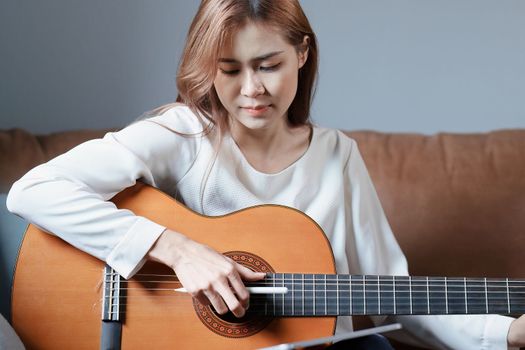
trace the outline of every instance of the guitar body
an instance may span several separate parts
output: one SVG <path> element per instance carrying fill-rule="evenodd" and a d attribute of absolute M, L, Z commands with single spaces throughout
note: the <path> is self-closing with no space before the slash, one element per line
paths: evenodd
<path fill-rule="evenodd" d="M 29 225 L 19 253 L 13 284 L 12 303 L 13 326 L 28 349 L 96 349 L 100 346 L 103 280 L 104 263 L 54 236 L 43 232 L 33 225 Z M 334 258 L 328 240 L 318 225 L 305 215 L 293 209 L 271 205 L 251 208 L 221 217 L 206 217 L 191 211 L 162 192 L 140 183 L 116 195 L 113 201 L 119 208 L 124 208 L 184 234 L 225 254 L 256 271 L 334 274 L 335 270 Z M 336 317 L 287 317 L 270 319 L 263 317 L 242 320 L 222 319 L 208 308 L 194 302 L 189 294 L 175 292 L 173 271 L 159 264 L 149 263 L 126 284 L 123 307 L 122 349 L 233 349 L 250 349 L 295 341 L 332 335 L 335 330 Z M 144 280 L 144 276 L 160 276 L 157 278 Z"/>

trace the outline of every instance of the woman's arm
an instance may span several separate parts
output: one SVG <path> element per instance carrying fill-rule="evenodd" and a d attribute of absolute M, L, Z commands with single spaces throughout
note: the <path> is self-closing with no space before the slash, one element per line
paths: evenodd
<path fill-rule="evenodd" d="M 58 236 L 79 249 L 105 261 L 126 279 L 130 277 L 145 263 L 145 255 L 166 228 L 150 220 L 136 215 L 130 211 L 117 209 L 109 199 L 124 189 L 134 185 L 138 179 L 158 188 L 173 188 L 177 180 L 186 173 L 197 155 L 201 139 L 197 137 L 186 138 L 173 132 L 169 128 L 189 133 L 199 131 L 200 125 L 194 116 L 188 114 L 186 108 L 177 107 L 158 117 L 134 123 L 118 132 L 106 134 L 102 139 L 88 141 L 49 161 L 32 169 L 14 184 L 8 194 L 6 203 L 9 210 L 41 228 Z"/>
<path fill-rule="evenodd" d="M 178 181 L 187 173 L 199 151 L 201 136 L 184 137 L 173 132 L 170 128 L 186 134 L 197 134 L 200 130 L 195 117 L 188 114 L 188 108 L 178 107 L 151 121 L 138 122 L 116 133 L 107 134 L 103 139 L 89 141 L 50 161 L 33 169 L 16 182 L 9 193 L 7 203 L 9 210 L 46 230 L 55 234 L 76 247 L 105 261 L 124 277 L 129 278 L 149 259 L 161 262 L 174 269 L 182 284 L 191 294 L 205 304 L 211 303 L 220 314 L 229 310 L 239 317 L 243 315 L 247 306 L 248 294 L 241 279 L 253 280 L 263 278 L 264 274 L 254 273 L 204 245 L 186 238 L 183 234 L 172 231 L 143 217 L 137 216 L 128 210 L 118 209 L 109 199 L 122 190 L 135 184 L 138 179 L 161 189 L 173 189 Z"/>
<path fill-rule="evenodd" d="M 345 188 L 347 199 L 347 216 L 352 218 L 348 228 L 347 253 L 351 266 L 351 273 L 398 275 L 408 275 L 408 269 L 406 260 L 392 232 L 356 143 L 352 141 L 353 145 L 345 173 L 347 181 Z M 507 349 L 507 333 L 510 341 L 514 345 L 514 332 L 509 333 L 509 328 L 514 329 L 518 325 L 513 318 L 497 315 L 441 315 L 439 316 L 405 316 L 389 317 L 389 320 L 400 322 L 410 335 L 396 337 L 401 340 L 416 345 L 425 345 L 433 348 L 474 349 Z M 385 318 L 373 317 L 374 322 L 386 322 Z"/>

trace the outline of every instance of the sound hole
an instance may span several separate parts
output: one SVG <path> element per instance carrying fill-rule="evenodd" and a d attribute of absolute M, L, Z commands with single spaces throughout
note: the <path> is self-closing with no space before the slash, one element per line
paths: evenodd
<path fill-rule="evenodd" d="M 259 316 L 255 315 L 248 310 L 243 317 L 239 318 L 237 317 L 231 312 L 230 311 L 223 315 L 218 314 L 213 308 L 214 307 L 210 307 L 217 317 L 226 322 L 231 323 L 237 323 L 241 324 L 250 321 L 255 317 L 260 317 L 260 314 Z"/>
<path fill-rule="evenodd" d="M 242 318 L 237 318 L 233 313 L 229 312 L 223 315 L 218 314 L 211 305 L 207 306 L 201 304 L 195 299 L 193 299 L 194 308 L 199 318 L 204 325 L 214 332 L 222 336 L 233 338 L 240 338 L 254 335 L 266 327 L 273 319 L 256 314 L 249 309 Z M 234 261 L 247 267 L 254 271 L 263 272 L 274 272 L 270 265 L 263 259 L 251 253 L 238 251 L 223 253 Z"/>

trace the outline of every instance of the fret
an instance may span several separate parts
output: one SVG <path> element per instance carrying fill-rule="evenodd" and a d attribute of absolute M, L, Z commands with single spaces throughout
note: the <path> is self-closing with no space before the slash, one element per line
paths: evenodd
<path fill-rule="evenodd" d="M 378 306 L 378 314 L 381 314 L 381 296 L 380 289 L 381 291 L 380 278 L 378 274 L 377 278 L 378 294 L 377 292 Z"/>
<path fill-rule="evenodd" d="M 449 314 L 448 299 L 448 288 L 447 277 L 445 277 L 445 300 L 446 310 L 446 314 Z"/>
<path fill-rule="evenodd" d="M 452 277 L 447 279 L 448 308 L 449 314 L 464 314 L 466 309 L 464 280 L 462 278 Z"/>
<path fill-rule="evenodd" d="M 487 278 L 484 278 L 484 285 L 485 297 L 486 313 L 488 313 L 489 312 L 488 301 L 487 283 Z"/>
<path fill-rule="evenodd" d="M 327 305 L 327 315 L 339 315 L 339 306 L 338 275 L 331 275 L 326 275 L 326 280 L 327 288 L 326 297 L 328 300 Z"/>
<path fill-rule="evenodd" d="M 310 316 L 315 314 L 315 302 L 314 283 L 313 274 L 303 274 L 304 282 L 304 287 L 303 291 L 304 295 L 303 299 L 304 301 L 304 314 Z"/>
<path fill-rule="evenodd" d="M 339 301 L 340 297 L 339 290 L 339 275 L 336 275 L 336 301 L 337 305 L 336 309 L 336 313 L 338 316 L 340 312 L 339 307 Z"/>
<path fill-rule="evenodd" d="M 287 294 L 280 294 L 280 300 L 282 304 L 281 309 L 281 315 L 285 316 L 285 295 Z M 285 279 L 285 274 L 281 274 L 281 278 L 280 283 L 281 281 L 281 287 L 285 287 L 284 283 Z"/>
<path fill-rule="evenodd" d="M 507 277 L 506 280 L 506 285 L 507 299 L 508 307 L 508 311 L 509 315 L 511 313 L 510 300 L 509 285 L 509 281 Z"/>
<path fill-rule="evenodd" d="M 421 315 L 422 314 L 429 314 L 429 304 L 427 284 L 427 279 L 424 277 L 415 276 L 411 278 L 412 303 L 411 301 L 412 309 L 412 313 Z"/>
<path fill-rule="evenodd" d="M 365 279 L 365 275 L 362 276 L 363 294 L 363 310 L 364 314 L 367 314 L 367 309 L 366 304 L 367 306 L 366 293 L 366 288 Z"/>
<path fill-rule="evenodd" d="M 396 314 L 395 303 L 394 276 L 385 276 L 383 275 L 378 277 L 379 285 L 379 313 L 383 315 L 387 315 Z"/>
<path fill-rule="evenodd" d="M 488 303 L 486 291 L 485 286 L 485 279 L 475 278 L 467 278 L 465 279 L 467 295 L 465 313 L 469 313 L 474 314 L 482 314 L 487 313 Z"/>
<path fill-rule="evenodd" d="M 313 315 L 317 315 L 316 310 L 316 279 L 315 275 L 312 275 L 312 284 L 313 302 Z"/>
<path fill-rule="evenodd" d="M 413 277 L 409 276 L 409 299 L 410 314 L 413 314 L 413 309 L 412 286 L 412 278 Z"/>
<path fill-rule="evenodd" d="M 339 287 L 339 315 L 352 315 L 351 291 L 350 280 L 350 275 L 346 274 L 338 275 Z"/>
<path fill-rule="evenodd" d="M 301 274 L 301 278 L 302 286 L 301 291 L 302 299 L 301 297 L 302 305 L 302 314 L 304 317 L 305 313 L 305 289 L 304 278 L 304 274 Z"/>
<path fill-rule="evenodd" d="M 283 275 L 283 279 L 281 283 L 280 283 L 282 287 L 288 288 L 288 293 L 281 294 L 282 298 L 283 307 L 282 308 L 282 315 L 289 316 L 294 316 L 294 312 L 293 283 L 293 274 L 285 273 Z"/>
<path fill-rule="evenodd" d="M 465 314 L 468 314 L 468 306 L 467 291 L 466 278 L 464 278 L 464 282 L 465 296 Z"/>
<path fill-rule="evenodd" d="M 395 301 L 395 306 L 396 314 L 403 315 L 412 314 L 411 308 L 410 285 L 410 278 L 407 276 L 394 276 L 395 282 L 395 292 L 396 296 Z"/>
<path fill-rule="evenodd" d="M 429 284 L 429 294 L 430 314 L 442 314 L 447 313 L 446 301 L 447 297 L 446 288 L 446 282 L 445 278 L 441 277 L 431 277 Z"/>
<path fill-rule="evenodd" d="M 276 315 L 276 295 L 274 294 L 271 295 L 272 299 L 272 315 Z M 274 274 L 272 278 L 272 287 L 276 288 L 276 282 L 277 274 Z"/>
<path fill-rule="evenodd" d="M 324 314 L 327 315 L 327 288 L 326 277 L 326 273 L 324 276 L 324 290 L 323 288 L 324 294 Z"/>
<path fill-rule="evenodd" d="M 350 315 L 353 315 L 353 306 L 352 293 L 352 289 L 351 278 L 349 274 L 349 307 Z"/>
<path fill-rule="evenodd" d="M 510 302 L 508 294 L 508 285 L 506 279 L 487 279 L 488 308 L 488 313 L 495 314 L 510 314 Z"/>
<path fill-rule="evenodd" d="M 292 313 L 290 313 L 294 316 L 300 315 L 300 314 L 297 310 L 296 306 L 300 303 L 300 296 L 297 292 L 299 288 L 298 284 L 297 286 L 297 282 L 299 279 L 300 274 L 291 274 L 291 284 L 292 288 L 291 293 L 291 305 Z"/>
<path fill-rule="evenodd" d="M 282 295 L 273 293 L 271 295 L 272 300 L 273 312 L 274 317 L 275 316 L 282 316 L 282 307 L 283 309 Z M 281 273 L 277 273 L 273 275 L 272 284 L 273 287 L 282 287 L 281 284 L 282 278 L 283 278 Z"/>
<path fill-rule="evenodd" d="M 326 315 L 326 295 L 325 282 L 324 275 L 314 275 L 314 279 L 315 283 L 314 287 L 315 289 L 315 314 L 321 316 Z"/>
<path fill-rule="evenodd" d="M 510 304 L 511 314 L 520 314 L 524 313 L 525 309 L 525 282 L 510 279 L 509 282 L 509 288 Z"/>
<path fill-rule="evenodd" d="M 351 280 L 351 295 L 352 315 L 365 315 L 366 311 L 364 295 L 365 291 L 364 290 L 364 285 L 363 280 L 365 276 L 357 275 L 350 276 Z"/>
<path fill-rule="evenodd" d="M 365 284 L 365 297 L 366 313 L 370 315 L 379 315 L 379 297 L 378 299 L 379 287 L 377 277 L 373 276 L 367 275 L 364 280 Z"/>
<path fill-rule="evenodd" d="M 430 302 L 429 285 L 429 277 L 426 277 L 426 283 L 427 299 L 427 314 L 430 314 Z"/>
<path fill-rule="evenodd" d="M 396 305 L 396 297 L 395 288 L 396 290 L 395 281 L 395 276 L 392 276 L 392 281 L 393 301 L 393 305 L 394 311 L 393 309 L 393 314 L 397 314 Z"/>

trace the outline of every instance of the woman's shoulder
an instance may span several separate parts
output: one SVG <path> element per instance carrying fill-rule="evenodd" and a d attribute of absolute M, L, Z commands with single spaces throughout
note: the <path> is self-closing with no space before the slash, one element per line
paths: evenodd
<path fill-rule="evenodd" d="M 144 114 L 140 121 L 142 121 L 156 124 L 160 126 L 180 134 L 196 134 L 204 132 L 210 125 L 210 121 L 195 114 L 187 105 L 178 102 L 162 106 Z"/>
<path fill-rule="evenodd" d="M 345 153 L 350 153 L 352 149 L 356 147 L 357 144 L 355 140 L 349 136 L 343 131 L 339 129 L 334 128 L 324 127 L 314 125 L 314 132 L 317 137 L 317 143 L 320 145 L 331 148 L 335 148 Z"/>
<path fill-rule="evenodd" d="M 316 136 L 317 153 L 323 154 L 325 159 L 335 159 L 346 168 L 346 166 L 351 158 L 359 156 L 359 151 L 356 140 L 352 138 L 343 131 L 339 129 L 333 128 L 314 126 L 314 132 Z"/>

